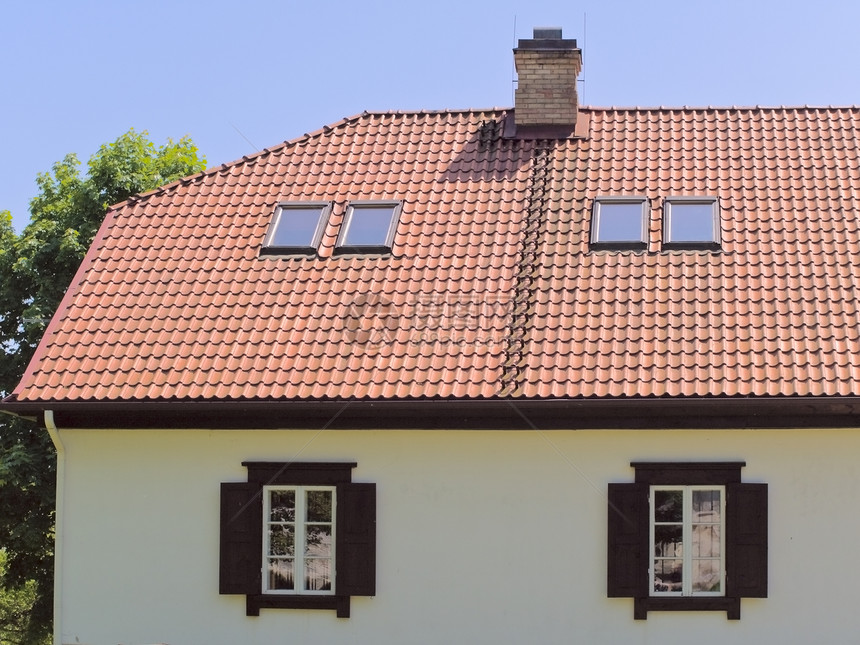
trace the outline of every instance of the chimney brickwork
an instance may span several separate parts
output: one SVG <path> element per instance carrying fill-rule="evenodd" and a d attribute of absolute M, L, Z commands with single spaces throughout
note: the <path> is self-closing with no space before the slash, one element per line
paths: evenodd
<path fill-rule="evenodd" d="M 578 107 L 577 78 L 581 70 L 582 62 L 582 53 L 573 39 L 561 39 L 561 29 L 535 29 L 535 39 L 520 40 L 514 54 L 518 83 L 515 95 L 515 119 L 517 127 L 535 127 L 546 126 L 575 128 Z"/>

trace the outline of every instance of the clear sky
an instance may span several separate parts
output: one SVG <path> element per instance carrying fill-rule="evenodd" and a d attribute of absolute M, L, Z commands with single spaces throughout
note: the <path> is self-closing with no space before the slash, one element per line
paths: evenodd
<path fill-rule="evenodd" d="M 35 177 L 71 151 L 84 163 L 100 144 L 111 141 L 130 128 L 147 131 L 157 144 L 189 134 L 213 167 L 365 110 L 469 108 L 512 105 L 513 75 L 512 50 L 516 38 L 529 38 L 534 26 L 561 26 L 566 38 L 576 38 L 583 49 L 584 104 L 597 106 L 712 105 L 855 105 L 860 103 L 860 3 L 849 0 L 723 0 L 705 3 L 698 0 L 558 0 L 430 1 L 224 0 L 73 0 L 4 0 L 0 5 L 0 208 L 11 210 L 19 232 L 29 219 L 28 202 L 36 194 Z"/>

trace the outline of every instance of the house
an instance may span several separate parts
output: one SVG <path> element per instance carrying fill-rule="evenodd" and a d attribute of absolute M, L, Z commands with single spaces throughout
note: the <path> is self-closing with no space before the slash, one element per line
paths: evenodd
<path fill-rule="evenodd" d="M 577 105 L 576 88 L 582 52 L 557 30 L 538 30 L 514 50 L 519 80 L 514 109 L 365 113 L 113 206 L 17 389 L 2 404 L 3 411 L 35 419 L 50 432 L 58 451 L 56 642 L 81 644 L 422 643 L 847 643 L 860 631 L 855 597 L 858 577 L 860 415 L 860 108 L 603 108 Z"/>

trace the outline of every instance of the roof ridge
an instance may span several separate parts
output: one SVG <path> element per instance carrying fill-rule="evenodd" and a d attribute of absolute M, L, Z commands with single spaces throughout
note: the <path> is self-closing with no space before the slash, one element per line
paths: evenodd
<path fill-rule="evenodd" d="M 637 111 L 641 112 L 668 111 L 717 111 L 724 110 L 747 111 L 770 110 L 792 111 L 815 110 L 860 110 L 860 104 L 850 105 L 808 105 L 712 105 L 700 106 L 692 105 L 670 106 L 580 106 L 580 110 L 585 111 Z"/>
<path fill-rule="evenodd" d="M 512 106 L 496 106 L 484 108 L 445 108 L 441 109 L 387 110 L 365 110 L 360 115 L 377 115 L 381 116 L 392 115 L 425 115 L 448 114 L 474 114 L 492 112 L 505 112 L 513 110 Z"/>

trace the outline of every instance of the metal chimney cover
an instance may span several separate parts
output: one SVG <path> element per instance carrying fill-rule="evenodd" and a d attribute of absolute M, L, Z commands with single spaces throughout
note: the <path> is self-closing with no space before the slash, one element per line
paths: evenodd
<path fill-rule="evenodd" d="M 558 40 L 562 39 L 562 27 L 536 27 L 533 31 L 533 39 L 553 39 Z"/>

